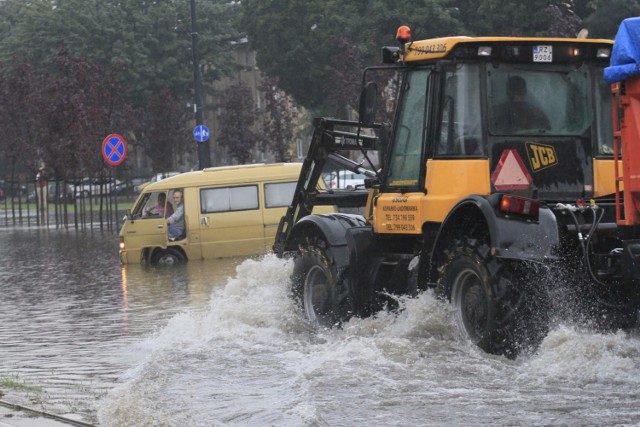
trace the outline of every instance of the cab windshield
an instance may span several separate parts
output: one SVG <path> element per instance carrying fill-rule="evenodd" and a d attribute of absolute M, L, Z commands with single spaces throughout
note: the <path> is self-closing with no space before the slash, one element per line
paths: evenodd
<path fill-rule="evenodd" d="M 489 120 L 489 133 L 493 135 L 538 135 L 581 136 L 586 132 L 591 124 L 590 108 L 592 104 L 589 95 L 589 72 L 587 66 L 574 67 L 550 66 L 542 65 L 535 67 L 512 64 L 499 64 L 494 67 L 487 67 L 487 96 Z"/>

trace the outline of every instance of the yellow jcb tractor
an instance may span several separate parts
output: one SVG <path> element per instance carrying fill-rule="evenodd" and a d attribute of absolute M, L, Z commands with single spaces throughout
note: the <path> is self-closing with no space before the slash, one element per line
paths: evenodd
<path fill-rule="evenodd" d="M 552 316 L 571 314 L 572 320 L 596 320 L 596 324 L 612 328 L 636 326 L 638 317 L 640 278 L 640 203 L 627 202 L 623 180 L 640 173 L 640 164 L 624 156 L 640 156 L 638 148 L 619 148 L 626 143 L 618 124 L 612 126 L 612 105 L 622 112 L 627 94 L 611 95 L 611 87 L 603 78 L 603 70 L 609 66 L 613 43 L 609 40 L 496 37 L 453 37 L 413 41 L 408 27 L 398 29 L 398 46 L 383 48 L 383 65 L 364 70 L 358 121 L 316 118 L 315 130 L 291 206 L 280 223 L 273 251 L 294 258 L 292 292 L 309 321 L 321 327 L 338 326 L 353 316 L 368 316 L 395 302 L 394 295 L 413 295 L 430 288 L 453 305 L 458 325 L 465 336 L 487 352 L 515 357 L 524 349 L 535 349 L 547 332 Z M 367 175 L 365 189 L 319 191 L 317 184 L 329 164 Z M 311 215 L 312 206 L 326 204 L 360 209 L 360 214 Z M 378 119 L 383 109 L 379 98 L 392 87 L 396 103 L 389 123 Z M 346 153 L 357 152 L 366 160 L 354 163 Z"/>

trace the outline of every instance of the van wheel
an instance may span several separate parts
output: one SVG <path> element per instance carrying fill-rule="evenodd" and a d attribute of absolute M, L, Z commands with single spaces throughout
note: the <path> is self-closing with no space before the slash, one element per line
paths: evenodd
<path fill-rule="evenodd" d="M 292 291 L 297 303 L 302 309 L 307 319 L 316 327 L 329 328 L 338 326 L 354 315 L 354 300 L 351 294 L 348 282 L 337 270 L 335 263 L 329 254 L 324 241 L 317 238 L 311 238 L 300 247 L 300 251 L 294 262 L 294 268 L 292 278 Z"/>
<path fill-rule="evenodd" d="M 176 265 L 185 263 L 186 259 L 184 255 L 178 250 L 170 248 L 164 249 L 156 250 L 153 255 L 151 261 L 151 265 Z"/>
<path fill-rule="evenodd" d="M 456 323 L 463 336 L 477 345 L 486 352 L 514 358 L 523 350 L 535 350 L 548 332 L 549 314 L 549 297 L 543 286 L 544 280 L 538 276 L 537 280 L 527 280 L 527 275 L 532 271 L 521 263 L 506 261 L 490 257 L 486 248 L 478 247 L 477 241 L 470 239 L 464 243 L 458 240 L 453 242 L 448 252 L 448 259 L 442 267 L 442 273 L 438 288 L 440 294 L 448 297 L 454 309 Z"/>

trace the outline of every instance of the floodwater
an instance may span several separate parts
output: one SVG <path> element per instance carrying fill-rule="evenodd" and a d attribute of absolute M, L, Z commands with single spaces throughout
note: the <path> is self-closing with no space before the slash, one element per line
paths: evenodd
<path fill-rule="evenodd" d="M 448 306 L 439 304 L 430 292 L 401 302 L 404 308 L 398 313 L 381 312 L 373 318 L 352 320 L 339 330 L 313 332 L 297 312 L 287 293 L 291 263 L 269 255 L 258 259 L 198 261 L 176 268 L 148 268 L 118 265 L 115 233 L 0 228 L 0 390 L 3 400 L 31 406 L 103 426 L 316 426 L 567 425 L 640 425 L 640 338 L 637 331 L 602 334 L 561 323 L 555 324 L 538 351 L 512 360 L 485 354 L 458 337 Z"/>

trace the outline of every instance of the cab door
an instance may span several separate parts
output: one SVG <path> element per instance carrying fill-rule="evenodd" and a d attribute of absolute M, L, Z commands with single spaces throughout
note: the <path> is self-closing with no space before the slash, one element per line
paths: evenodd
<path fill-rule="evenodd" d="M 167 243 L 167 228 L 166 219 L 157 213 L 154 209 L 157 203 L 158 196 L 161 192 L 145 193 L 141 198 L 140 198 L 131 215 L 125 222 L 121 231 L 121 235 L 124 239 L 127 252 L 136 258 L 139 258 L 139 253 L 143 248 L 154 247 L 165 247 Z"/>
<path fill-rule="evenodd" d="M 207 259 L 224 257 L 245 256 L 264 253 L 264 243 L 263 220 L 259 200 L 259 187 L 256 183 L 246 185 L 206 188 L 200 189 L 200 235 L 203 258 Z"/>
<path fill-rule="evenodd" d="M 424 196 L 425 150 L 425 137 L 429 124 L 429 109 L 433 100 L 433 94 L 429 85 L 432 74 L 431 68 L 423 68 L 409 71 L 402 82 L 398 118 L 386 167 L 384 186 L 374 205 L 374 229 L 377 234 L 420 234 L 422 229 L 422 217 L 423 213 L 421 202 Z"/>

